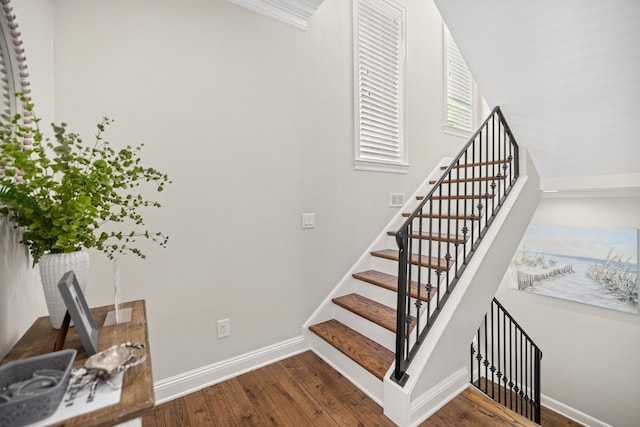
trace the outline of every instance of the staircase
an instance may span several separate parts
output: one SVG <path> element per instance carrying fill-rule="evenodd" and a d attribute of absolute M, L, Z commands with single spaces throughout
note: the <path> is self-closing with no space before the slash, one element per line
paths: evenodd
<path fill-rule="evenodd" d="M 402 387 L 408 378 L 407 370 L 464 271 L 517 179 L 519 168 L 517 147 L 498 108 L 491 115 L 456 158 L 446 159 L 431 173 L 405 206 L 391 221 L 305 325 L 305 332 L 312 349 L 383 406 L 390 393 L 385 391 L 385 383 L 390 379 Z M 409 394 L 416 381 L 403 393 Z M 477 321 L 468 336 L 477 328 Z"/>

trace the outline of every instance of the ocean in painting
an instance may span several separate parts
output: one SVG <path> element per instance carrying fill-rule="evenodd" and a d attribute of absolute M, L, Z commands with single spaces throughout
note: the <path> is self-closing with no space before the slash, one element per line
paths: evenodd
<path fill-rule="evenodd" d="M 507 273 L 509 282 L 512 287 L 524 291 L 573 301 L 634 314 L 638 314 L 638 270 L 637 229 L 601 229 L 540 225 L 532 224 L 527 231 Z M 557 253 L 553 248 L 568 252 L 572 251 L 577 254 Z"/>

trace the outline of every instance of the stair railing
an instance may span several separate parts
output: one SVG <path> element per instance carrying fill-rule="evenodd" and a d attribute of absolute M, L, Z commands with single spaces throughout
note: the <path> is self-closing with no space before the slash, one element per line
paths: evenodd
<path fill-rule="evenodd" d="M 395 368 L 391 378 L 402 386 L 408 378 L 407 369 L 479 244 L 517 179 L 519 175 L 519 148 L 499 107 L 496 107 L 444 172 L 418 206 L 395 234 L 399 252 Z M 428 300 L 424 309 L 421 297 L 426 293 Z"/>
<path fill-rule="evenodd" d="M 485 316 L 470 347 L 470 382 L 495 401 L 540 424 L 541 397 L 540 384 L 542 351 L 533 341 L 500 303 L 494 298 L 489 311 Z"/>

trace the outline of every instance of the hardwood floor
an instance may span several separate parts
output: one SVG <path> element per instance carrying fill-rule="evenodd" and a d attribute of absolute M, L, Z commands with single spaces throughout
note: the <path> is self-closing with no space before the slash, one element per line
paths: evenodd
<path fill-rule="evenodd" d="M 160 405 L 142 418 L 142 427 L 212 426 L 395 426 L 392 422 L 383 415 L 381 407 L 311 351 L 308 351 L 217 384 L 202 390 Z M 442 408 L 420 426 L 534 426 L 536 425 L 506 409 L 493 412 L 491 399 L 473 390 L 467 390 Z M 545 424 L 544 412 L 542 426 L 576 426 L 579 424 Z"/>
<path fill-rule="evenodd" d="M 423 427 L 477 426 L 487 426 L 506 427 L 510 426 L 519 427 L 533 427 L 538 425 L 501 405 L 498 405 L 479 391 L 472 389 L 467 389 L 458 396 L 444 406 L 420 425 Z"/>
<path fill-rule="evenodd" d="M 475 381 L 474 385 L 489 395 L 495 400 L 503 403 L 506 407 L 509 403 L 513 406 L 518 399 L 518 395 L 505 389 L 504 387 L 482 377 L 479 381 Z M 569 419 L 543 406 L 541 408 L 541 425 L 552 427 L 578 427 L 582 425 Z"/>

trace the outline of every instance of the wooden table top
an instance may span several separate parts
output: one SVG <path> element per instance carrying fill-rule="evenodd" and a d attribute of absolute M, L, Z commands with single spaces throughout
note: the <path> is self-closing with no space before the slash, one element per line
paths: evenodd
<path fill-rule="evenodd" d="M 126 323 L 102 327 L 108 312 L 114 309 L 113 305 L 94 308 L 91 310 L 99 330 L 98 351 L 102 351 L 114 345 L 126 342 L 144 342 L 147 358 L 145 362 L 128 370 L 124 375 L 120 402 L 115 405 L 106 407 L 80 416 L 66 420 L 54 426 L 111 426 L 140 416 L 155 406 L 155 402 L 153 386 L 152 371 L 146 316 L 146 308 L 144 300 L 139 300 L 120 304 L 120 308 L 132 307 L 132 317 L 130 322 Z M 56 341 L 58 330 L 52 329 L 48 315 L 37 319 L 31 327 L 21 338 L 1 362 L 0 365 L 17 360 L 51 352 Z M 87 357 L 75 328 L 71 327 L 68 332 L 63 349 L 77 349 L 77 354 L 74 364 L 76 368 L 82 366 Z"/>

